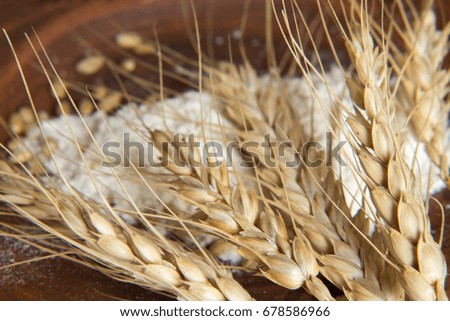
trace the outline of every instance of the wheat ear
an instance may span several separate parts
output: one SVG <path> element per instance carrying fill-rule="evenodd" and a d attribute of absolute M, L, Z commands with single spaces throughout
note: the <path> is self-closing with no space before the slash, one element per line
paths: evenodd
<path fill-rule="evenodd" d="M 447 115 L 450 110 L 450 105 L 447 99 L 450 77 L 450 70 L 442 68 L 444 59 L 448 54 L 449 46 L 448 39 L 450 35 L 450 22 L 442 30 L 438 30 L 436 24 L 436 15 L 433 9 L 433 0 L 423 1 L 421 12 L 413 16 L 412 26 L 404 29 L 402 36 L 406 50 L 397 54 L 397 59 L 403 73 L 400 78 L 400 86 L 398 94 L 399 100 L 399 108 L 403 108 L 410 115 L 412 126 L 417 137 L 426 144 L 426 149 L 431 161 L 439 167 L 441 177 L 445 182 L 450 189 L 449 165 L 447 155 L 449 131 L 448 120 L 442 115 Z M 411 23 L 405 19 L 405 24 Z"/>
<path fill-rule="evenodd" d="M 286 221 L 294 221 L 295 230 L 303 233 L 310 244 L 317 260 L 317 266 L 324 276 L 346 292 L 347 297 L 351 299 L 384 299 L 374 271 L 371 279 L 364 279 L 373 260 L 366 261 L 367 266 L 363 266 L 360 257 L 359 248 L 361 243 L 356 232 L 357 227 L 353 222 L 347 206 L 342 201 L 343 195 L 339 193 L 343 185 L 335 179 L 332 170 L 324 166 L 317 168 L 304 169 L 283 167 L 283 159 L 277 159 L 277 168 L 263 167 L 257 169 L 259 179 L 265 184 L 263 188 L 270 191 L 268 198 L 274 200 L 269 205 L 284 215 Z M 231 115 L 233 120 L 242 126 L 242 131 L 239 135 L 242 145 L 249 141 L 262 141 L 264 133 L 271 132 L 276 139 L 276 130 L 281 134 L 290 130 L 289 122 L 269 122 L 276 106 L 281 115 L 284 110 L 278 99 L 268 99 L 272 105 L 266 103 L 267 95 L 258 95 L 258 84 L 253 70 L 248 65 L 238 70 L 233 66 L 229 66 L 225 73 L 218 71 L 218 79 L 214 80 L 216 94 L 222 102 L 226 114 Z M 301 145 L 307 135 L 301 134 L 302 130 L 297 127 L 294 145 Z M 386 298 L 401 297 L 403 292 L 396 287 L 392 287 L 388 290 L 396 289 L 397 294 L 385 294 Z M 306 289 L 313 293 L 314 284 L 306 282 Z M 320 189 L 320 185 L 329 185 L 329 190 Z M 292 116 L 290 122 L 295 126 L 296 119 Z M 260 160 L 264 160 L 264 155 L 258 155 Z M 265 212 L 270 212 L 265 206 Z M 313 273 L 310 277 L 317 277 Z M 347 236 L 342 230 L 348 232 Z M 277 157 L 276 153 L 271 156 Z"/>
<path fill-rule="evenodd" d="M 385 59 L 386 51 L 374 45 L 367 22 L 366 11 L 361 16 L 361 23 L 353 21 L 351 40 L 347 44 L 348 51 L 356 70 L 355 76 L 349 79 L 348 84 L 354 104 L 363 110 L 365 114 L 358 114 L 359 125 L 357 129 L 349 123 L 348 130 L 359 142 L 359 146 L 355 146 L 354 150 L 362 166 L 360 172 L 370 191 L 370 198 L 379 219 L 379 231 L 383 231 L 383 237 L 388 249 L 390 258 L 398 264 L 398 273 L 407 294 L 412 300 L 425 300 L 446 299 L 444 285 L 446 274 L 446 263 L 440 248 L 431 235 L 429 218 L 420 196 L 412 170 L 402 156 L 402 144 L 394 128 L 392 100 L 388 87 L 388 72 Z"/>
<path fill-rule="evenodd" d="M 205 166 L 200 170 L 193 168 L 187 171 L 178 167 L 169 166 L 168 169 L 173 171 L 175 178 L 171 182 L 173 192 L 185 201 L 194 205 L 206 218 L 196 217 L 201 221 L 203 230 L 221 236 L 221 241 L 226 240 L 238 248 L 238 253 L 253 263 L 253 268 L 259 270 L 262 275 L 277 284 L 290 289 L 296 289 L 302 286 L 307 279 L 307 275 L 317 276 L 318 267 L 308 241 L 300 233 L 292 244 L 289 241 L 288 230 L 281 216 L 261 208 L 254 189 L 249 189 L 241 183 L 231 184 L 230 174 L 225 165 L 218 168 Z M 315 282 L 316 296 L 322 299 L 332 300 L 332 296 L 318 278 Z M 167 134 L 157 131 L 152 131 L 152 138 L 156 146 L 160 146 L 162 142 L 167 142 L 169 138 Z M 194 160 L 182 159 L 188 166 Z M 314 283 L 313 279 L 308 281 Z M 186 173 L 190 173 L 189 177 Z"/>
<path fill-rule="evenodd" d="M 93 262 L 92 266 L 117 279 L 174 295 L 179 299 L 188 300 L 251 300 L 250 296 L 231 276 L 230 272 L 216 264 L 211 264 L 212 257 L 207 259 L 188 250 L 181 244 L 125 224 L 112 218 L 117 216 L 112 216 L 95 209 L 95 204 L 85 203 L 79 195 L 71 196 L 54 189 L 47 189 L 34 179 L 30 178 L 19 169 L 1 161 L 1 167 L 0 200 L 7 206 L 36 225 L 62 240 L 75 249 L 78 255 Z M 54 224 L 48 224 L 49 219 Z M 61 225 L 55 227 L 55 222 Z"/>

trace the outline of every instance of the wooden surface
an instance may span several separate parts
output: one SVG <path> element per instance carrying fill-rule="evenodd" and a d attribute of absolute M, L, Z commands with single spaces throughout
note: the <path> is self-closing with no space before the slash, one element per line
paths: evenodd
<path fill-rule="evenodd" d="M 193 54 L 182 17 L 179 1 L 173 0 L 162 1 L 148 0 L 113 1 L 109 0 L 87 1 L 78 0 L 28 1 L 2 0 L 0 7 L 0 27 L 6 28 L 17 50 L 30 84 L 30 89 L 39 109 L 50 110 L 53 104 L 46 82 L 36 64 L 36 60 L 23 34 L 25 32 L 32 33 L 30 26 L 34 27 L 56 65 L 59 72 L 66 78 L 82 82 L 89 80 L 74 74 L 73 67 L 78 59 L 82 56 L 85 49 L 80 43 L 80 38 L 109 56 L 115 56 L 119 54 L 112 48 L 104 44 L 99 38 L 111 39 L 120 28 L 137 31 L 153 39 L 156 31 L 161 41 L 188 54 Z M 0 300 L 106 300 L 113 299 L 136 300 L 162 300 L 166 297 L 136 286 L 115 281 L 85 267 L 59 258 L 53 258 L 0 270 Z M 243 1 L 201 1 L 195 1 L 201 31 L 206 30 L 210 23 L 214 22 L 213 35 L 226 36 L 240 26 Z M 12 56 L 5 38 L 0 36 L 0 112 L 4 116 L 27 102 L 25 92 Z M 261 278 L 253 278 L 241 274 L 236 276 L 255 298 L 261 300 L 307 300 L 312 298 L 302 290 L 290 291 L 280 288 Z M 44 255 L 35 249 L 12 239 L 0 237 L 0 267 Z M 263 40 L 264 32 L 262 27 L 264 18 L 262 1 L 252 1 L 251 16 L 246 31 L 246 41 L 250 42 L 255 39 Z M 249 55 L 256 66 L 264 69 L 265 53 L 263 48 L 249 45 Z M 229 52 L 223 47 L 216 47 L 213 52 L 217 58 L 227 58 Z M 440 218 L 434 205 L 432 218 L 434 229 L 439 230 Z M 444 252 L 450 260 L 450 238 L 445 237 Z M 447 205 L 450 198 L 449 191 L 442 193 L 439 197 Z M 313 6 L 306 10 L 307 15 L 314 16 Z M 238 43 L 233 42 L 234 52 L 238 55 Z M 206 13 L 212 10 L 215 16 L 208 19 Z M 277 43 L 282 47 L 283 42 L 277 34 Z M 101 77 L 93 82 L 108 82 Z M 446 231 L 450 232 L 450 225 L 446 224 Z M 2 133 L 0 139 L 5 140 L 5 134 Z M 37 38 L 32 37 L 35 44 Z"/>

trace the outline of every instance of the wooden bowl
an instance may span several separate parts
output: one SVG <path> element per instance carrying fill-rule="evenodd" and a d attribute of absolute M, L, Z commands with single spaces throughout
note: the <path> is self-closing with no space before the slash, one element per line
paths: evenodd
<path fill-rule="evenodd" d="M 115 81 L 111 74 L 103 73 L 95 78 L 81 76 L 75 72 L 74 65 L 85 53 L 88 47 L 100 51 L 111 59 L 119 59 L 122 54 L 110 43 L 115 34 L 122 29 L 135 31 L 149 39 L 159 38 L 160 42 L 193 58 L 197 57 L 188 36 L 194 31 L 191 7 L 182 8 L 179 0 L 119 0 L 85 1 L 81 0 L 27 1 L 3 0 L 0 15 L 0 22 L 9 34 L 22 65 L 30 92 L 38 109 L 50 111 L 55 104 L 44 76 L 31 47 L 23 33 L 27 31 L 31 40 L 38 48 L 38 52 L 42 57 L 43 51 L 38 47 L 37 34 L 59 73 L 67 80 L 82 83 L 87 82 L 115 86 Z M 134 300 L 162 300 L 166 297 L 132 285 L 114 281 L 97 272 L 75 263 L 56 258 L 0 270 L 0 300 L 100 300 L 116 298 Z M 265 33 L 265 0 L 251 1 L 248 8 L 243 0 L 194 0 L 203 49 L 212 58 L 229 60 L 231 53 L 235 62 L 241 59 L 239 48 L 239 32 L 246 47 L 247 56 L 258 70 L 264 70 L 266 66 Z M 29 103 L 19 72 L 4 36 L 0 41 L 0 89 L 0 116 L 7 118 L 14 110 Z M 278 287 L 263 279 L 251 278 L 242 275 L 237 277 L 257 300 L 309 300 L 313 298 L 302 290 L 290 291 Z M 8 238 L 0 238 L 0 266 L 28 259 L 40 253 Z M 298 1 L 307 20 L 313 23 L 317 16 L 316 0 Z M 275 22 L 273 35 L 278 58 L 285 52 L 286 46 Z M 244 11 L 249 13 L 244 31 L 240 30 Z M 148 73 L 147 79 L 157 81 L 157 73 Z M 138 95 L 142 93 L 131 84 L 125 84 Z M 4 142 L 7 138 L 5 131 L 0 131 L 0 141 Z M 332 37 L 339 32 L 336 28 L 330 28 Z M 338 50 L 343 48 L 343 43 L 335 42 Z M 166 86 L 180 86 L 167 80 Z M 316 34 L 320 34 L 321 24 L 317 24 Z M 326 41 L 322 41 L 322 49 L 327 49 Z M 231 51 L 228 50 L 228 38 L 231 45 Z M 191 17 L 186 22 L 186 14 Z"/>

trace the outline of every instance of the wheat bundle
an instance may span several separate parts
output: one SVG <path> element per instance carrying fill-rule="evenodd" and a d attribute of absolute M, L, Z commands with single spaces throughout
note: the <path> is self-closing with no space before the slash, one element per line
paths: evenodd
<path fill-rule="evenodd" d="M 410 7 L 416 20 L 411 26 L 406 19 L 404 29 L 395 21 L 394 7 L 404 14 L 409 7 L 397 0 L 392 8 L 380 7 L 407 45 L 404 49 L 391 38 L 392 33 L 370 15 L 366 1 L 341 2 L 345 20 L 337 20 L 336 6 L 316 2 L 324 25 L 324 10 L 329 9 L 347 49 L 348 67 L 334 49 L 328 25 L 324 29 L 337 66 L 325 69 L 311 31 L 296 2 L 283 2 L 280 15 L 276 3 L 267 1 L 268 17 L 274 10 L 276 20 L 284 36 L 291 61 L 287 76 L 268 46 L 270 71 L 261 77 L 246 58 L 242 65 L 205 58 L 199 49 L 197 62 L 132 32 L 119 32 L 114 40 L 117 47 L 137 55 L 123 57 L 118 64 L 97 52 L 84 58 L 75 66 L 78 73 L 92 76 L 106 66 L 114 72 L 155 93 L 122 107 L 121 102 L 129 94 L 98 86 L 79 102 L 75 102 L 69 89 L 77 86 L 61 80 L 46 53 L 43 59 L 32 45 L 51 87 L 60 115 L 55 121 L 38 112 L 31 96 L 31 109 L 22 109 L 10 118 L 10 128 L 15 137 L 4 149 L 8 155 L 0 163 L 0 200 L 9 210 L 56 238 L 45 240 L 34 237 L 29 225 L 3 225 L 16 231 L 18 239 L 26 236 L 48 251 L 77 260 L 114 278 L 168 294 L 182 300 L 251 300 L 252 296 L 233 278 L 232 269 L 239 268 L 289 289 L 303 288 L 319 300 L 336 300 L 331 284 L 348 300 L 448 300 L 445 290 L 446 262 L 439 243 L 433 238 L 427 204 L 432 185 L 448 184 L 448 162 L 445 148 L 448 138 L 448 115 L 447 86 L 450 73 L 441 66 L 448 50 L 449 26 L 438 32 L 431 0 L 419 10 Z M 147 149 L 166 162 L 163 167 L 142 166 L 139 155 L 127 155 L 113 166 L 98 166 L 111 161 L 100 146 L 128 131 L 136 142 L 152 142 Z M 198 91 L 181 94 L 134 75 L 144 55 L 158 55 L 159 66 L 146 66 L 163 72 L 162 61 L 175 68 L 168 75 Z M 345 141 L 344 165 L 310 143 L 325 143 L 330 136 L 334 142 Z M 233 147 L 220 154 L 202 150 L 192 136 L 204 144 L 211 141 Z M 307 40 L 299 36 L 301 26 L 307 30 L 315 58 L 306 52 Z M 417 69 L 423 70 L 423 77 L 413 77 Z M 299 71 L 303 77 L 291 77 Z M 231 260 L 231 267 L 221 263 Z M 45 69 L 45 60 L 52 70 Z"/>

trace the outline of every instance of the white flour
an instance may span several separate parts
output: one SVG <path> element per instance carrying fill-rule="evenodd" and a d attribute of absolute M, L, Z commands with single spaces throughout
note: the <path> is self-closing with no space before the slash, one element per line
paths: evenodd
<path fill-rule="evenodd" d="M 128 132 L 130 142 L 139 143 L 146 147 L 145 152 L 149 151 L 146 144 L 150 136 L 141 121 L 150 129 L 169 130 L 173 133 L 194 134 L 197 141 L 204 142 L 199 112 L 203 109 L 204 133 L 206 141 L 223 141 L 219 123 L 219 118 L 225 134 L 232 136 L 229 122 L 219 116 L 212 97 L 207 93 L 201 94 L 191 91 L 152 105 L 142 105 L 138 107 L 131 105 L 125 106 L 113 115 L 106 115 L 99 112 L 83 118 L 95 139 L 95 144 L 82 121 L 77 115 L 68 115 L 66 120 L 63 116 L 42 122 L 46 137 L 55 143 L 53 161 L 43 155 L 45 143 L 40 128 L 34 128 L 27 134 L 23 141 L 33 153 L 39 157 L 48 171 L 56 176 L 63 176 L 72 187 L 93 201 L 101 202 L 105 199 L 119 208 L 133 211 L 133 207 L 124 196 L 123 187 L 131 197 L 139 209 L 164 210 L 164 206 L 136 175 L 133 168 L 127 168 L 121 164 L 113 169 L 121 178 L 120 185 L 109 168 L 100 166 L 100 148 L 107 142 L 123 142 L 124 134 Z M 284 80 L 293 106 L 298 106 L 299 124 L 311 138 L 325 146 L 325 135 L 328 130 L 325 112 L 330 109 L 330 102 L 326 86 L 317 82 L 318 95 L 323 99 L 322 109 L 312 96 L 306 81 L 301 78 Z M 355 196 L 357 201 L 361 200 L 357 182 L 348 168 L 342 167 L 341 174 L 345 185 L 348 191 L 347 198 L 350 203 Z M 345 80 L 338 68 L 332 68 L 327 75 L 328 82 L 338 94 L 344 92 Z M 418 152 L 416 170 L 420 167 L 423 184 L 427 183 L 430 163 L 421 143 Z M 164 202 L 185 212 L 194 211 L 193 207 L 166 193 L 158 193 Z M 152 182 L 152 175 L 168 173 L 165 169 L 145 166 L 140 172 L 157 191 L 158 189 Z M 412 134 L 408 133 L 409 148 L 405 151 L 407 160 L 412 161 L 417 142 Z M 139 162 L 138 148 L 131 148 L 130 161 L 137 166 Z M 273 80 L 268 75 L 260 77 L 260 86 L 265 86 Z M 444 185 L 433 177 L 432 191 L 436 191 Z M 84 162 L 74 143 L 75 139 L 83 150 Z M 347 143 L 340 153 L 343 155 L 351 150 Z M 62 180 L 58 180 L 56 184 L 68 191 Z M 358 207 L 358 203 L 354 203 L 353 210 Z M 351 104 L 347 94 L 346 103 Z"/>

